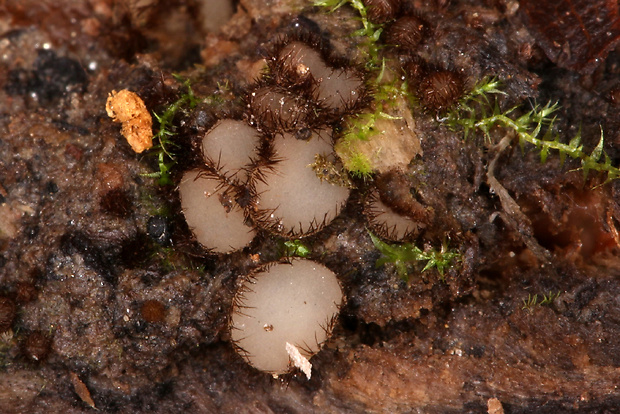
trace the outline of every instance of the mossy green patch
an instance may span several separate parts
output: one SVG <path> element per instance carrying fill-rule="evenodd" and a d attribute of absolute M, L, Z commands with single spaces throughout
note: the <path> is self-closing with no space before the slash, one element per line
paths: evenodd
<path fill-rule="evenodd" d="M 499 127 L 513 132 L 517 137 L 522 148 L 527 144 L 533 145 L 540 153 L 541 162 L 545 162 L 552 151 L 557 152 L 562 165 L 567 157 L 581 160 L 581 169 L 586 178 L 590 170 L 607 174 L 604 183 L 620 178 L 620 169 L 612 164 L 610 157 L 603 151 L 604 137 L 602 129 L 599 140 L 595 148 L 589 154 L 583 149 L 580 132 L 567 143 L 560 141 L 560 135 L 553 127 L 556 118 L 555 114 L 560 107 L 556 104 L 550 102 L 543 106 L 537 105 L 532 109 L 519 116 L 512 116 L 519 111 L 520 106 L 515 106 L 506 110 L 501 110 L 497 100 L 488 98 L 493 94 L 505 94 L 499 89 L 500 83 L 496 79 L 486 78 L 477 84 L 471 92 L 463 97 L 458 105 L 450 111 L 443 122 L 453 129 L 462 129 L 465 137 L 474 132 L 482 132 L 489 145 L 491 141 L 491 130 Z"/>
<path fill-rule="evenodd" d="M 422 250 L 416 246 L 410 243 L 396 244 L 389 244 L 382 241 L 375 235 L 369 231 L 370 236 L 375 247 L 380 251 L 382 255 L 376 262 L 377 267 L 390 263 L 394 265 L 401 279 L 409 281 L 409 266 L 416 262 L 422 261 L 426 262 L 421 272 L 434 268 L 438 271 L 443 282 L 445 271 L 455 263 L 461 260 L 461 254 L 456 251 L 448 249 L 446 242 L 442 245 L 441 250 L 430 249 Z"/>

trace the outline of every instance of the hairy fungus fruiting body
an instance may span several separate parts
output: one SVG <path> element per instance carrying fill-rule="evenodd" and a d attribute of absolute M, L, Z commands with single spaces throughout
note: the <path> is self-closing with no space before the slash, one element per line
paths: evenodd
<path fill-rule="evenodd" d="M 362 2 L 366 8 L 368 17 L 371 22 L 381 24 L 386 22 L 392 19 L 396 16 L 400 9 L 402 1 L 400 0 L 362 0 Z"/>
<path fill-rule="evenodd" d="M 375 182 L 378 192 L 380 200 L 397 213 L 416 219 L 420 220 L 425 216 L 425 212 L 423 208 L 415 198 L 412 192 L 412 184 L 407 174 L 399 168 L 394 168 L 386 172 L 377 175 Z"/>
<path fill-rule="evenodd" d="M 271 59 L 273 72 L 276 76 L 276 80 L 278 84 L 289 86 L 302 85 L 310 83 L 312 87 L 323 75 L 327 73 L 327 68 L 321 55 L 320 51 L 301 41 L 295 41 L 288 43 L 279 45 L 281 49 L 275 52 L 275 56 Z"/>
<path fill-rule="evenodd" d="M 51 351 L 52 345 L 52 339 L 46 334 L 38 330 L 29 333 L 22 344 L 22 350 L 25 357 L 32 362 L 41 362 L 45 360 Z"/>
<path fill-rule="evenodd" d="M 202 143 L 203 156 L 207 165 L 213 170 L 217 172 L 222 178 L 238 182 L 243 182 L 247 179 L 246 168 L 252 161 L 258 157 L 258 148 L 260 144 L 261 136 L 256 130 L 242 121 L 229 119 L 223 119 L 217 123 L 214 127 L 205 134 Z"/>
<path fill-rule="evenodd" d="M 319 51 L 301 41 L 296 41 L 283 46 L 274 59 L 275 63 L 274 68 L 280 71 L 276 78 L 288 83 L 287 79 L 294 79 L 298 84 L 306 83 L 310 89 L 309 93 L 319 105 L 327 109 L 337 111 L 343 111 L 356 105 L 364 94 L 364 82 L 362 78 L 355 70 L 335 68 L 326 64 Z"/>
<path fill-rule="evenodd" d="M 252 217 L 262 227 L 283 235 L 294 236 L 306 235 L 319 230 L 334 219 L 349 196 L 349 188 L 332 184 L 319 178 L 312 167 L 317 154 L 328 159 L 333 157 L 333 148 L 330 135 L 323 131 L 322 135 L 314 132 L 308 140 L 301 140 L 290 134 L 279 134 L 273 139 L 272 146 L 273 156 L 276 161 L 267 168 L 259 166 L 254 173 L 252 187 L 254 194 Z"/>
<path fill-rule="evenodd" d="M 396 241 L 410 240 L 419 234 L 420 230 L 425 228 L 431 214 L 417 201 L 412 192 L 411 183 L 408 176 L 401 169 L 392 169 L 377 176 L 375 181 L 376 187 L 367 198 L 365 205 L 365 213 L 368 218 L 370 227 L 375 233 L 384 238 Z"/>
<path fill-rule="evenodd" d="M 274 49 L 269 59 L 270 73 L 255 83 L 246 95 L 244 120 L 222 119 L 206 133 L 202 141 L 203 169 L 186 172 L 179 186 L 182 209 L 188 224 L 198 242 L 214 252 L 228 253 L 248 245 L 256 233 L 254 226 L 286 237 L 298 237 L 311 234 L 321 229 L 335 218 L 348 198 L 351 185 L 346 176 L 337 179 L 340 165 L 334 153 L 331 130 L 336 122 L 348 111 L 364 101 L 366 85 L 363 78 L 357 70 L 349 68 L 344 69 L 327 64 L 324 52 L 318 47 L 318 40 L 301 39 L 301 35 L 298 39 L 283 39 Z"/>
<path fill-rule="evenodd" d="M 199 243 L 215 252 L 228 253 L 243 248 L 251 242 L 255 235 L 255 230 L 246 224 L 244 211 L 237 203 L 235 190 L 216 177 L 210 176 L 197 170 L 191 170 L 184 175 L 179 186 L 179 192 L 183 212 L 187 223 Z"/>
<path fill-rule="evenodd" d="M 291 131 L 311 124 L 317 112 L 317 107 L 303 96 L 292 93 L 283 88 L 271 86 L 262 86 L 250 93 L 249 100 L 249 108 L 251 113 L 251 117 L 260 129 L 271 132 L 278 131 Z"/>
<path fill-rule="evenodd" d="M 276 375 L 287 373 L 290 368 L 289 360 L 295 358 L 295 364 L 305 366 L 305 373 L 309 376 L 306 361 L 319 351 L 323 342 L 331 335 L 331 328 L 343 301 L 343 295 L 335 274 L 323 265 L 313 261 L 297 258 L 290 263 L 280 263 L 272 265 L 249 276 L 244 282 L 236 296 L 230 324 L 231 339 L 237 350 L 249 364 L 258 369 Z"/>
<path fill-rule="evenodd" d="M 424 39 L 428 30 L 428 24 L 422 18 L 412 15 L 404 16 L 396 20 L 386 31 L 385 40 L 388 44 L 398 47 L 405 51 L 414 51 Z"/>
<path fill-rule="evenodd" d="M 368 198 L 365 208 L 365 213 L 368 219 L 369 225 L 373 232 L 383 238 L 396 241 L 412 240 L 426 225 L 423 221 L 414 219 L 412 217 L 400 214 L 381 201 L 380 197 L 376 193 L 372 193 Z"/>
<path fill-rule="evenodd" d="M 325 105 L 326 107 L 340 111 L 344 111 L 355 106 L 362 96 L 363 88 L 363 80 L 353 70 L 341 69 L 333 69 L 327 76 L 323 77 L 321 82 L 317 91 L 317 99 Z"/>
<path fill-rule="evenodd" d="M 441 112 L 454 105 L 463 94 L 465 85 L 461 75 L 455 72 L 448 70 L 441 70 L 428 73 L 421 81 L 418 86 L 418 95 L 421 101 L 426 108 L 433 111 Z"/>

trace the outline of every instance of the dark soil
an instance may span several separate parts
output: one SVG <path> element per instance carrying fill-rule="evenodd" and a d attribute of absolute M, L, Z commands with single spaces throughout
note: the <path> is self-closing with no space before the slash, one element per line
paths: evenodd
<path fill-rule="evenodd" d="M 313 360 L 312 380 L 297 372 L 275 379 L 248 366 L 228 342 L 228 316 L 239 277 L 279 257 L 280 238 L 263 233 L 245 250 L 224 256 L 211 255 L 196 244 L 182 218 L 174 186 L 160 186 L 145 174 L 158 170 L 153 153 L 135 154 L 104 110 L 111 90 L 133 90 L 158 114 L 185 92 L 172 73 L 191 79 L 195 94 L 212 99 L 176 116 L 178 162 L 171 179 L 197 163 L 196 143 L 220 116 L 241 116 L 245 91 L 259 74 L 261 54 L 286 33 L 305 31 L 320 37 L 340 62 L 360 61 L 355 38 L 348 35 L 360 25 L 353 10 L 345 7 L 330 15 L 306 4 L 257 0 L 235 1 L 236 13 L 218 35 L 203 31 L 198 0 L 133 2 L 12 0 L 0 4 L 0 329 L 0 407 L 2 413 L 92 412 L 88 395 L 100 413 L 344 413 L 369 412 L 486 413 L 488 399 L 498 398 L 506 413 L 620 412 L 620 180 L 602 184 L 606 176 L 592 172 L 584 179 L 577 161 L 568 159 L 563 166 L 555 152 L 542 164 L 536 150 L 513 143 L 499 152 L 479 135 L 468 138 L 439 124 L 437 113 L 416 105 L 413 110 L 423 151 L 408 167 L 417 201 L 432 213 L 415 245 L 439 247 L 446 240 L 463 258 L 444 275 L 413 265 L 408 283 L 400 279 L 393 265 L 375 267 L 379 255 L 366 230 L 362 199 L 373 182 L 360 183 L 338 220 L 303 242 L 313 249 L 311 257 L 337 272 L 347 299 L 330 342 Z M 412 0 L 405 5 L 428 24 L 424 39 L 408 53 L 427 67 L 457 71 L 468 87 L 485 75 L 498 76 L 507 94 L 503 106 L 560 103 L 555 128 L 566 143 L 581 129 L 584 148 L 591 153 L 603 129 L 611 165 L 620 165 L 620 22 L 615 2 L 595 1 L 599 16 L 583 15 L 581 33 L 569 24 L 575 16 L 550 28 L 554 11 L 525 0 Z M 550 304 L 523 307 L 528 299 L 560 293 Z M 393 67 L 402 64 L 402 51 L 385 50 Z M 501 194 L 490 190 L 489 177 L 496 178 L 505 191 Z M 609 37 L 582 48 L 589 34 Z M 560 50 L 554 44 L 564 29 L 567 42 Z M 501 139 L 506 131 L 492 131 L 492 139 Z M 513 200 L 520 209 L 507 209 L 506 200 Z M 601 19 L 596 31 L 589 25 L 595 17 Z"/>

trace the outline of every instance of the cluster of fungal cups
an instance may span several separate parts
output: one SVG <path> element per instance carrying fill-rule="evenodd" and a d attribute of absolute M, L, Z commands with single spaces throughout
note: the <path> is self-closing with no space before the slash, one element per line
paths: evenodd
<path fill-rule="evenodd" d="M 248 246 L 260 231 L 287 238 L 299 238 L 318 232 L 336 218 L 348 199 L 352 186 L 334 150 L 336 128 L 344 119 L 361 113 L 370 104 L 363 72 L 351 66 L 342 67 L 315 40 L 299 38 L 279 42 L 270 52 L 266 74 L 248 90 L 243 116 L 233 119 L 220 119 L 202 138 L 203 166 L 184 173 L 178 188 L 183 212 L 188 225 L 198 242 L 215 253 L 230 253 Z M 243 278 L 234 302 L 230 320 L 230 336 L 237 351 L 255 368 L 276 375 L 288 372 L 291 366 L 299 367 L 310 379 L 311 367 L 309 361 L 328 337 L 343 300 L 343 295 L 335 274 L 321 264 L 306 259 L 296 259 L 286 263 L 270 264 Z M 407 177 L 401 170 L 379 172 L 375 188 L 368 191 L 364 205 L 370 228 L 383 237 L 400 240 L 417 236 L 429 214 L 412 194 Z M 401 133 L 393 126 L 382 133 Z"/>
<path fill-rule="evenodd" d="M 188 224 L 201 244 L 214 252 L 227 253 L 240 249 L 249 244 L 258 228 L 287 237 L 302 237 L 318 231 L 334 219 L 348 198 L 350 190 L 315 172 L 320 166 L 337 164 L 337 158 L 334 153 L 331 122 L 362 103 L 365 88 L 363 78 L 356 70 L 333 68 L 327 65 L 319 50 L 304 41 L 296 41 L 277 46 L 274 56 L 269 60 L 269 73 L 254 85 L 248 95 L 245 117 L 240 120 L 222 119 L 204 136 L 202 147 L 206 168 L 189 171 L 183 177 L 179 189 L 183 209 Z"/>
<path fill-rule="evenodd" d="M 207 249 L 217 253 L 229 253 L 248 246 L 260 230 L 288 238 L 307 236 L 323 228 L 337 216 L 349 197 L 350 188 L 341 181 L 329 179 L 331 168 L 337 169 L 338 160 L 334 152 L 332 131 L 334 122 L 364 104 L 365 83 L 360 71 L 331 66 L 318 43 L 306 39 L 283 42 L 274 47 L 268 62 L 268 72 L 249 90 L 244 116 L 239 119 L 220 119 L 205 135 L 202 142 L 204 167 L 184 173 L 178 188 L 183 214 L 197 241 Z M 277 375 L 287 372 L 291 365 L 298 366 L 309 378 L 311 371 L 308 359 L 320 349 L 320 344 L 326 340 L 343 298 L 342 292 L 334 273 L 321 264 L 306 259 L 297 259 L 290 262 L 269 265 L 246 277 L 235 299 L 231 319 L 231 337 L 236 348 L 253 367 Z"/>

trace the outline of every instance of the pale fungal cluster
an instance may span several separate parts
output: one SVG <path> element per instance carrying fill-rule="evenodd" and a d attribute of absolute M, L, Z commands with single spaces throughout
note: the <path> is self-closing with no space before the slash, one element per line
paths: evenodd
<path fill-rule="evenodd" d="M 228 253 L 247 247 L 260 230 L 288 238 L 302 237 L 315 233 L 334 220 L 349 198 L 351 183 L 334 151 L 333 130 L 339 119 L 358 111 L 364 103 L 365 86 L 363 78 L 356 70 L 333 67 L 327 64 L 323 54 L 315 43 L 299 40 L 275 46 L 269 61 L 269 72 L 249 90 L 244 119 L 221 119 L 204 135 L 202 142 L 203 168 L 186 171 L 178 187 L 182 209 L 188 225 L 198 242 L 213 252 Z M 310 379 L 311 373 L 310 359 L 329 337 L 343 300 L 343 295 L 335 275 L 323 265 L 304 259 L 296 259 L 291 262 L 271 264 L 245 278 L 234 302 L 230 324 L 231 340 L 241 355 L 254 367 L 277 376 L 297 367 Z M 390 201 L 389 185 L 379 191 L 368 209 L 370 217 L 380 216 L 388 221 L 383 225 L 392 236 L 405 237 L 418 232 L 416 220 L 425 213 L 410 195 L 402 203 Z M 413 216 L 401 218 L 391 210 L 412 207 L 416 207 Z M 386 178 L 402 178 L 386 174 Z"/>
<path fill-rule="evenodd" d="M 203 136 L 202 147 L 203 168 L 186 171 L 178 187 L 182 210 L 195 239 L 206 248 L 216 253 L 230 253 L 249 245 L 259 229 L 286 237 L 303 237 L 318 231 L 335 219 L 349 197 L 351 182 L 339 175 L 332 134 L 333 120 L 362 102 L 364 81 L 355 71 L 329 67 L 316 49 L 300 40 L 287 45 L 277 46 L 270 64 L 270 73 L 253 87 L 247 96 L 247 108 L 244 119 L 221 119 Z M 343 301 L 343 295 L 335 274 L 321 264 L 306 259 L 297 259 L 287 263 L 271 264 L 245 278 L 235 298 L 230 321 L 231 342 L 250 365 L 275 376 L 288 372 L 293 367 L 299 368 L 310 380 L 312 366 L 309 360 L 329 337 Z"/>
<path fill-rule="evenodd" d="M 242 121 L 224 119 L 217 124 L 205 135 L 202 145 L 205 163 L 208 168 L 204 170 L 190 170 L 185 173 L 179 185 L 179 194 L 184 215 L 187 223 L 199 243 L 215 252 L 228 253 L 242 248 L 250 243 L 256 234 L 254 227 L 249 223 L 246 210 L 238 202 L 240 187 L 246 184 L 253 157 L 257 157 L 257 148 L 261 139 L 255 130 Z"/>
<path fill-rule="evenodd" d="M 243 248 L 251 242 L 258 228 L 287 237 L 302 237 L 320 230 L 337 216 L 349 197 L 350 189 L 316 174 L 316 159 L 334 166 L 339 162 L 334 153 L 331 122 L 337 116 L 361 103 L 364 86 L 363 79 L 354 70 L 333 68 L 326 64 L 318 49 L 300 40 L 276 46 L 270 61 L 270 72 L 251 89 L 247 99 L 246 120 L 222 119 L 204 135 L 202 144 L 204 169 L 185 172 L 179 187 L 181 203 L 188 225 L 199 243 L 214 252 L 227 253 Z"/>

